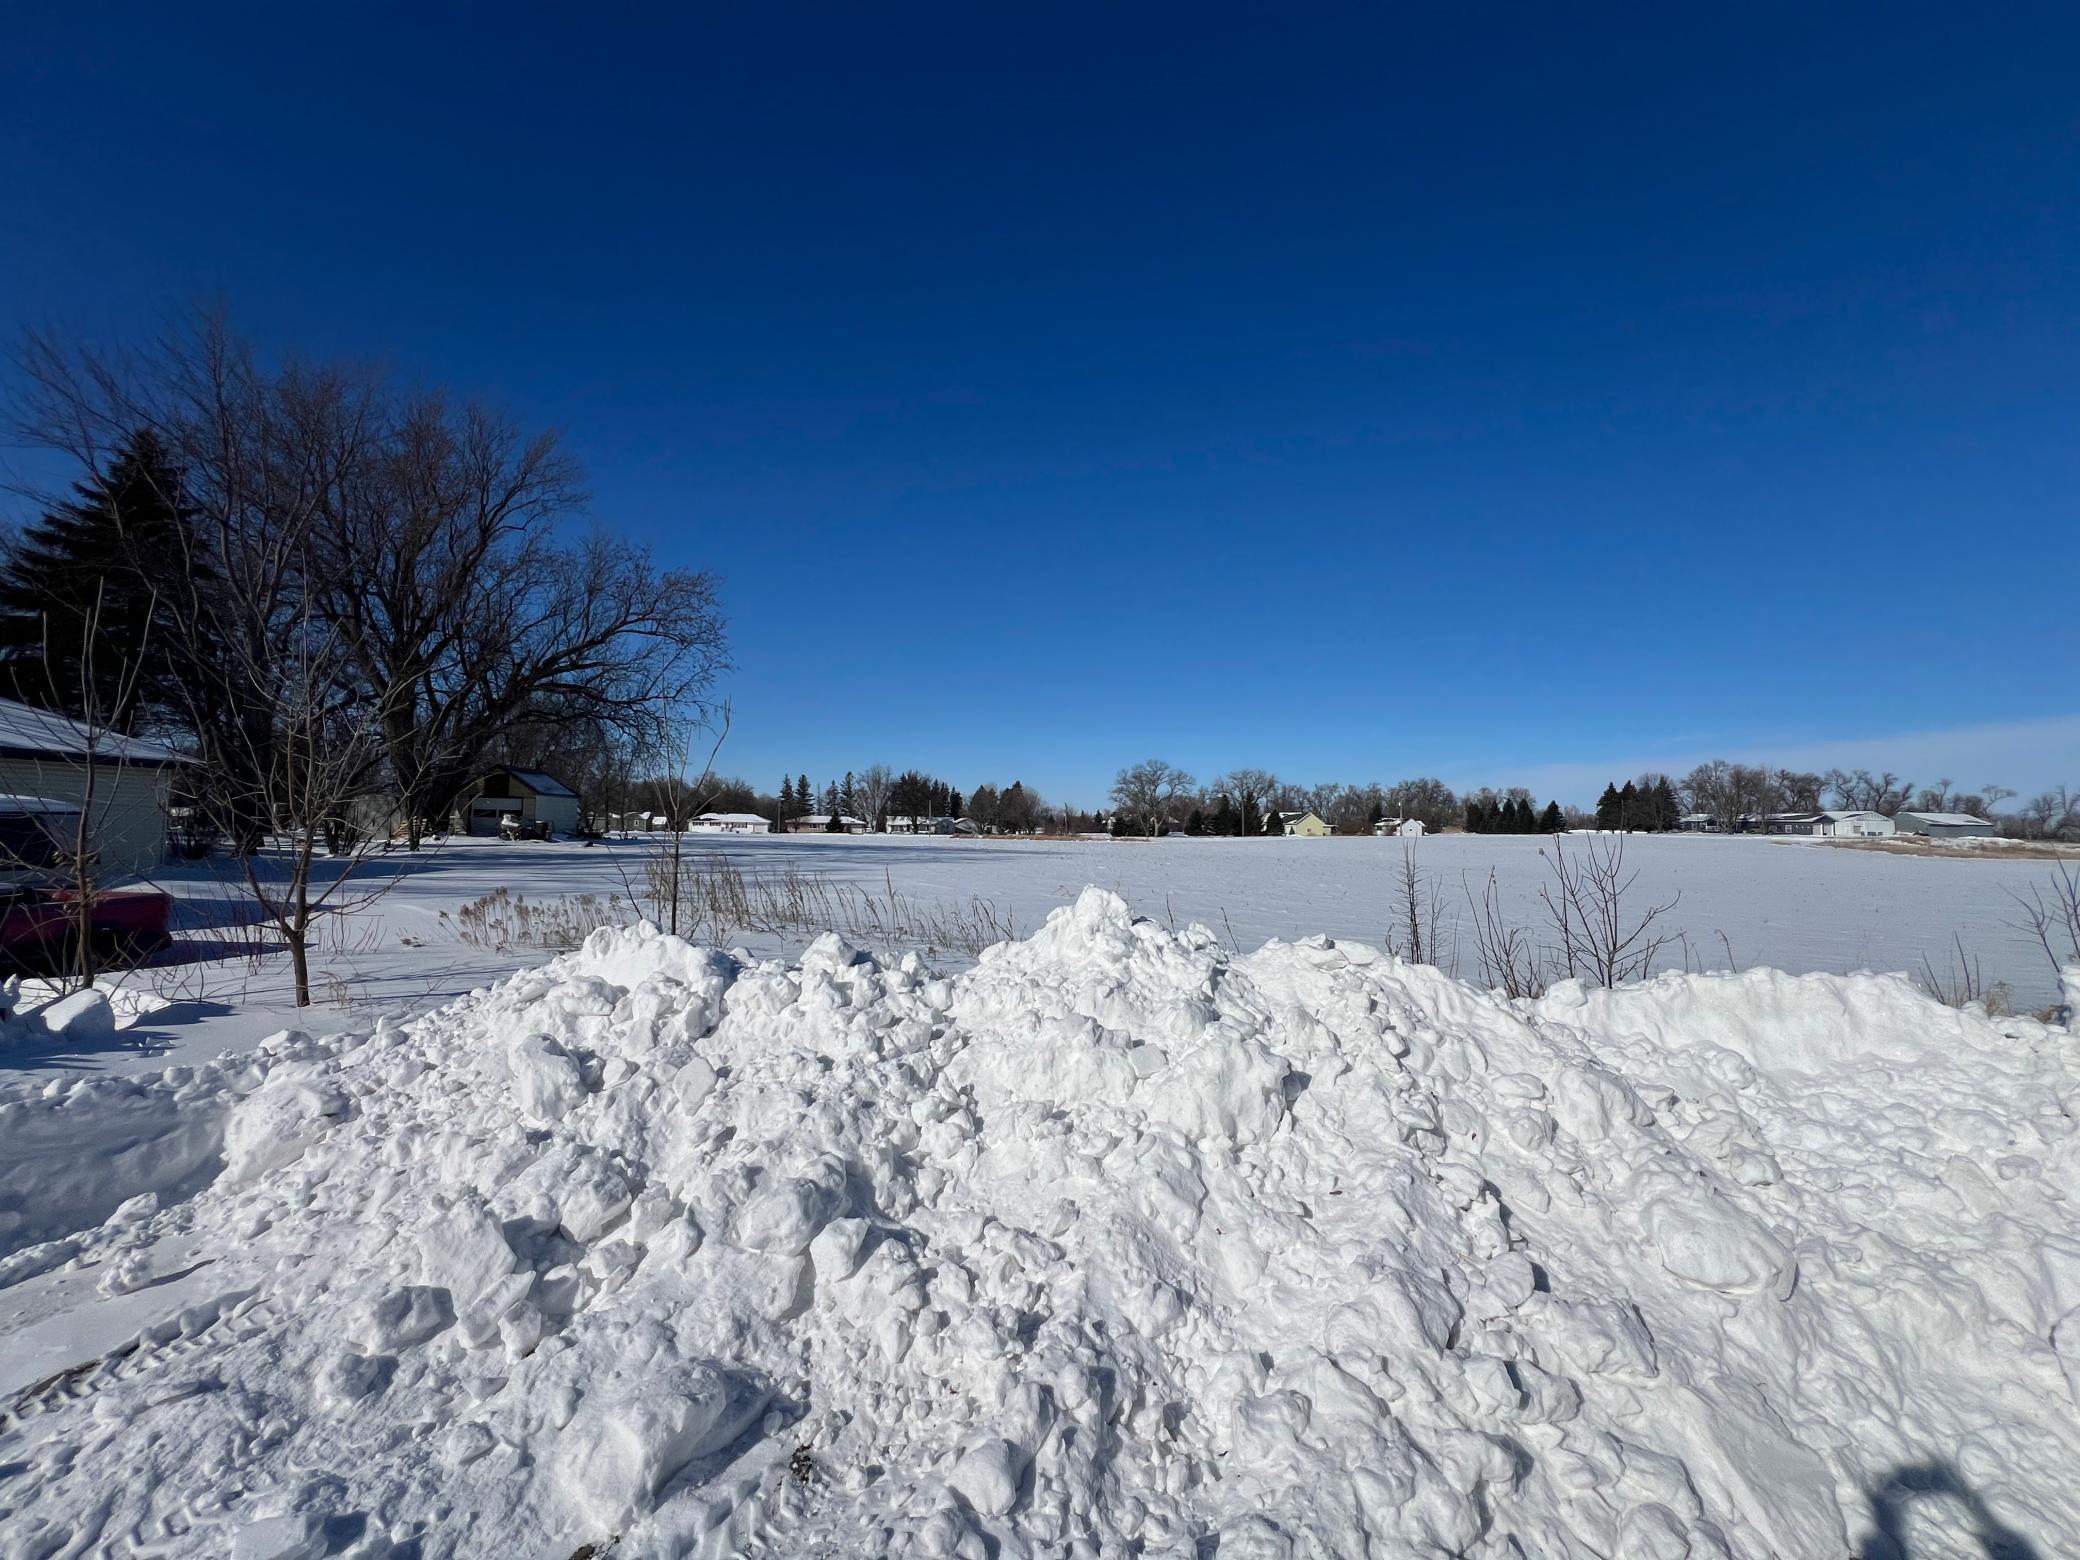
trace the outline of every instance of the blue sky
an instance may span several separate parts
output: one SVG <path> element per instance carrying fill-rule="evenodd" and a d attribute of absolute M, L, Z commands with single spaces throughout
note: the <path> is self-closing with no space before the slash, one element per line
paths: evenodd
<path fill-rule="evenodd" d="M 1121 764 L 1155 754 L 1204 774 L 1248 763 L 1306 782 L 1428 775 L 1593 796 L 1599 775 L 1709 756 L 1807 755 L 2029 789 L 2080 777 L 2080 96 L 2071 83 L 2080 19 L 2071 9 L 1757 8 L 1707 15 L 1497 9 L 1446 21 L 1395 9 L 954 7 L 545 9 L 78 6 L 15 12 L 0 72 L 0 321 L 121 339 L 199 297 L 222 295 L 252 332 L 309 350 L 368 353 L 561 430 L 590 469 L 596 519 L 723 576 L 738 666 L 725 767 L 764 783 L 883 761 L 1095 803 Z"/>

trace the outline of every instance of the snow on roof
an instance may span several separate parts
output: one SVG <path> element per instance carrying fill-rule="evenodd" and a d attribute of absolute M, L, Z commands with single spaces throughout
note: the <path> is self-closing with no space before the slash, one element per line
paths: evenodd
<path fill-rule="evenodd" d="M 92 729 L 63 715 L 0 698 L 0 756 L 84 760 L 91 755 L 95 763 L 119 763 L 159 767 L 183 762 L 183 756 L 163 744 Z"/>
<path fill-rule="evenodd" d="M 1897 816 L 1940 826 L 1991 826 L 1991 820 L 1967 814 L 1942 812 L 1904 811 Z"/>
<path fill-rule="evenodd" d="M 1837 810 L 1831 809 L 1822 811 L 1821 816 L 1836 821 L 1843 821 L 1855 818 L 1876 816 L 1871 810 L 1858 809 L 1854 810 Z"/>
<path fill-rule="evenodd" d="M 766 825 L 771 821 L 761 815 L 753 813 L 720 813 L 710 812 L 699 815 L 698 821 L 724 823 L 748 823 Z"/>
<path fill-rule="evenodd" d="M 575 798 L 577 793 L 561 781 L 543 771 L 506 766 L 505 773 L 541 796 Z"/>
<path fill-rule="evenodd" d="M 793 821 L 815 825 L 827 825 L 830 820 L 830 815 L 818 813 L 797 816 Z M 857 824 L 863 825 L 866 821 L 849 815 L 841 815 L 841 822 L 846 825 Z"/>
<path fill-rule="evenodd" d="M 33 813 L 77 813 L 82 810 L 78 803 L 27 795 L 0 795 L 0 814 L 28 812 Z"/>

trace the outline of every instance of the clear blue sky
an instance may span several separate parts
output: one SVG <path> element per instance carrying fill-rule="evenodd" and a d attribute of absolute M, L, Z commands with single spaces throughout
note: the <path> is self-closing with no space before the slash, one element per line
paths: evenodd
<path fill-rule="evenodd" d="M 738 662 L 727 767 L 763 783 L 884 761 L 1096 802 L 1119 764 L 1157 754 L 1201 773 L 1251 763 L 1306 781 L 1432 774 L 1593 796 L 1604 770 L 1773 753 L 2034 788 L 2080 771 L 2080 11 L 2002 8 L 1493 9 L 1446 23 L 1405 8 L 1031 7 L 686 8 L 667 21 L 582 7 L 116 7 L 15 7 L 0 56 L 0 320 L 119 337 L 212 294 L 267 340 L 370 354 L 560 428 L 590 469 L 597 519 L 722 574 Z"/>

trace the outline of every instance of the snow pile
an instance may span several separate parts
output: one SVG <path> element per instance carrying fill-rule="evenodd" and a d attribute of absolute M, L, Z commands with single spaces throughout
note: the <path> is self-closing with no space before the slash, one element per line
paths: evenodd
<path fill-rule="evenodd" d="M 1315 939 L 1232 958 L 1201 928 L 1174 936 L 1092 890 L 1026 942 L 998 946 L 955 980 L 819 940 L 796 966 L 749 964 L 642 929 L 596 933 L 579 952 L 411 1024 L 325 1042 L 285 1035 L 255 1055 L 146 1082 L 23 1089 L 0 1109 L 9 1178 L 0 1192 L 0 1553 L 459 1554 L 1085 1556 L 1821 1556 L 1981 1552 L 2005 1531 L 2053 1553 L 2080 1552 L 2080 1277 L 2071 1037 L 2030 1022 L 1949 1013 L 1894 979 L 1746 974 L 1509 1003 L 1367 949 Z"/>

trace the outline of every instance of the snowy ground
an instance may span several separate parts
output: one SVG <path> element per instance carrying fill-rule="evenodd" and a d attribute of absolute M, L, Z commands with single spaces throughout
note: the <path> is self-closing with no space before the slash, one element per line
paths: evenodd
<path fill-rule="evenodd" d="M 473 947 L 456 933 L 460 907 L 500 887 L 535 901 L 627 895 L 655 841 L 593 846 L 458 840 L 416 857 L 385 857 L 371 872 L 396 877 L 392 893 L 326 927 L 315 960 L 318 1006 L 299 1014 L 292 1006 L 286 959 L 236 957 L 142 972 L 128 983 L 152 1010 L 110 1036 L 0 1047 L 0 1070 L 137 1072 L 244 1048 L 286 1025 L 320 1033 L 428 1007 L 498 979 L 519 963 L 547 959 L 551 949 Z M 1117 890 L 1136 911 L 1173 927 L 1201 921 L 1239 950 L 1315 932 L 1381 945 L 1392 917 L 1403 842 L 1374 840 L 1001 841 L 865 837 L 702 838 L 689 849 L 768 874 L 794 867 L 881 897 L 892 887 L 910 903 L 1027 932 L 1089 884 Z M 2049 877 L 2050 861 L 1914 857 L 1749 839 L 1638 836 L 1627 843 L 1640 901 L 1681 896 L 1670 922 L 1686 935 L 1667 960 L 1706 970 L 1765 965 L 1793 972 L 1920 971 L 1924 957 L 1947 976 L 1960 939 L 1988 982 L 2006 981 L 2017 1009 L 2036 1012 L 2059 997 L 2051 965 L 2019 929 L 2013 895 Z M 1537 925 L 1543 839 L 1441 835 L 1418 843 L 1418 862 L 1452 920 L 1464 920 L 1466 886 L 1478 891 L 1491 868 L 1513 919 Z M 188 868 L 168 885 L 183 896 L 183 939 L 223 948 L 242 890 L 204 868 Z M 717 939 L 762 955 L 800 952 L 814 932 L 764 933 L 737 927 Z M 871 937 L 854 927 L 855 940 L 890 951 L 917 945 L 947 969 L 969 963 L 973 948 Z M 1457 936 L 1460 974 L 1476 972 L 1469 935 Z"/>
<path fill-rule="evenodd" d="M 1627 1557 L 1975 1557 L 2080 1554 L 2080 1256 L 2073 1036 L 1937 1006 L 1894 977 L 1688 975 L 1513 1004 L 1351 942 L 1256 943 L 1263 928 L 1377 926 L 1378 887 L 1351 846 L 1284 843 L 1252 856 L 1246 904 L 1230 847 L 886 847 L 831 841 L 828 858 L 939 873 L 985 861 L 1034 911 L 1088 860 L 1139 886 L 1146 921 L 1100 890 L 952 975 L 820 940 L 798 963 L 754 963 L 627 931 L 423 1016 L 138 1079 L 35 1072 L 0 1093 L 0 1554 L 667 1556 Z M 1729 849 L 1767 886 L 1707 900 L 1749 956 L 1894 963 L 1898 939 L 1983 919 L 1988 868 L 1712 841 L 1656 853 L 1661 871 L 1723 886 Z M 1184 897 L 1219 893 L 1239 940 L 1187 924 Z M 1145 885 L 1171 882 L 1179 930 Z"/>

